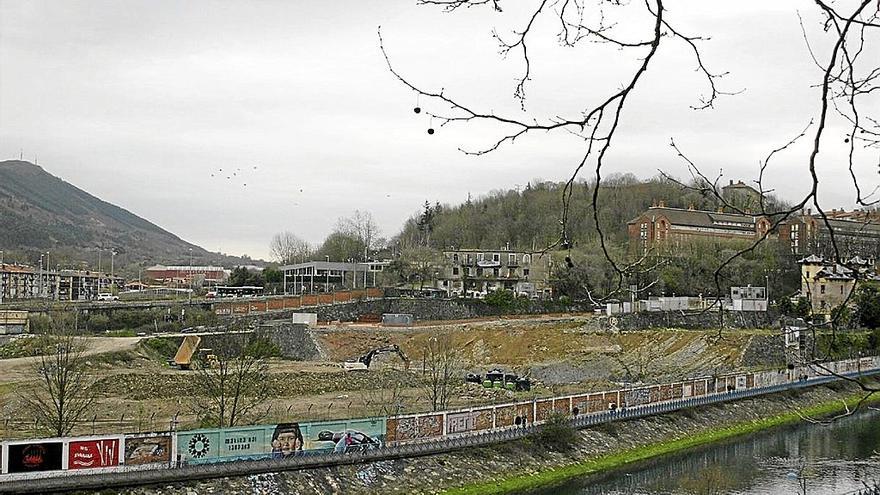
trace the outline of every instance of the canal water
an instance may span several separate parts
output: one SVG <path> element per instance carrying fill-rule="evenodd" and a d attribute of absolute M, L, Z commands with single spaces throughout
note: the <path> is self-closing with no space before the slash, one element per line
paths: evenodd
<path fill-rule="evenodd" d="M 807 423 L 776 429 L 746 438 L 663 457 L 604 475 L 575 479 L 563 486 L 530 493 L 543 495 L 644 494 L 805 494 L 847 494 L 866 488 L 863 483 L 880 484 L 880 411 L 867 410 L 825 426 Z"/>

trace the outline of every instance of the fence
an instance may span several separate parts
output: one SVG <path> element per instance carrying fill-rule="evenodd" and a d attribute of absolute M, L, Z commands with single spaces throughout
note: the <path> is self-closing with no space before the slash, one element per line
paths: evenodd
<path fill-rule="evenodd" d="M 533 423 L 529 426 L 504 426 L 500 428 L 463 434 L 455 434 L 395 444 L 385 444 L 377 448 L 345 453 L 328 453 L 301 455 L 282 459 L 263 459 L 172 467 L 169 463 L 158 469 L 154 466 L 120 466 L 111 471 L 78 473 L 66 471 L 64 476 L 36 478 L 31 476 L 16 479 L 14 475 L 4 475 L 5 480 L 0 481 L 0 492 L 39 493 L 63 490 L 82 490 L 105 489 L 111 487 L 162 484 L 184 481 L 317 468 L 430 455 L 524 438 L 540 429 L 542 425 Z M 662 402 L 629 406 L 617 409 L 578 415 L 569 420 L 572 426 L 579 429 L 610 422 L 627 420 L 763 395 L 815 386 L 840 380 L 838 376 L 813 376 L 797 375 L 796 381 L 729 391 L 707 391 L 706 395 L 668 400 Z M 880 373 L 877 358 L 872 358 L 872 368 L 840 373 L 843 377 L 858 377 Z"/>
<path fill-rule="evenodd" d="M 369 288 L 329 293 L 279 296 L 268 296 L 256 299 L 242 299 L 227 301 L 218 301 L 212 304 L 216 314 L 224 316 L 235 315 L 245 315 L 268 312 L 322 306 L 361 300 L 383 298 L 383 290 L 378 288 Z"/>

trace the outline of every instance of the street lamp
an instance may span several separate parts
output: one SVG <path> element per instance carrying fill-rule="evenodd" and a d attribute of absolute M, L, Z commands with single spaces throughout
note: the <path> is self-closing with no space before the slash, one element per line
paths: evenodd
<path fill-rule="evenodd" d="M 325 268 L 326 273 L 325 292 L 329 292 L 329 277 L 330 273 L 329 266 L 329 255 L 325 256 L 327 262 L 327 266 Z"/>
<path fill-rule="evenodd" d="M 190 246 L 189 251 L 190 256 L 189 271 L 189 277 L 190 287 L 189 293 L 188 304 L 192 304 L 193 281 L 193 250 Z"/>
<path fill-rule="evenodd" d="M 49 256 L 50 252 L 48 251 L 46 252 L 45 271 L 45 275 L 46 281 L 45 286 L 44 297 L 48 299 L 50 291 L 49 286 L 49 269 L 50 265 L 49 260 Z"/>
<path fill-rule="evenodd" d="M 115 255 L 117 254 L 115 250 L 111 250 L 111 277 L 110 281 L 111 285 L 111 292 L 113 291 L 112 288 L 116 288 L 115 283 L 115 275 L 114 277 L 115 269 Z"/>

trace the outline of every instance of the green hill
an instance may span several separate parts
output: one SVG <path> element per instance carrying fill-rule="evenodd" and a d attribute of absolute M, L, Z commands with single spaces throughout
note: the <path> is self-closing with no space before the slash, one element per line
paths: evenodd
<path fill-rule="evenodd" d="M 541 249 L 559 239 L 564 183 L 536 181 L 519 190 L 495 191 L 483 197 L 454 206 L 426 204 L 422 212 L 407 221 L 398 237 L 401 247 L 424 245 L 439 249 L 450 248 L 495 248 L 507 246 L 522 250 Z M 659 177 L 642 181 L 630 174 L 604 178 L 599 193 L 599 224 L 610 240 L 616 243 L 626 240 L 626 224 L 655 202 L 662 201 L 669 207 L 715 210 L 716 206 L 714 198 L 705 196 L 693 190 L 683 188 L 675 182 Z M 570 239 L 576 244 L 585 244 L 597 238 L 592 208 L 592 182 L 578 182 L 573 187 L 569 211 L 568 226 Z M 776 204 L 776 199 L 767 197 L 770 207 Z"/>

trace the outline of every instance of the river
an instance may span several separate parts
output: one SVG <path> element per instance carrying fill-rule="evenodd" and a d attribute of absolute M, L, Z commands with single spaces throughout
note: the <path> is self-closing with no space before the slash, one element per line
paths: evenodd
<path fill-rule="evenodd" d="M 867 410 L 825 426 L 803 422 L 794 426 L 776 429 L 751 436 L 663 457 L 600 476 L 592 476 L 573 480 L 563 486 L 530 493 L 535 495 L 652 494 L 747 494 L 751 495 L 802 494 L 847 494 L 865 488 L 864 483 L 880 483 L 880 411 Z"/>

